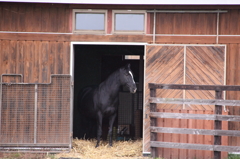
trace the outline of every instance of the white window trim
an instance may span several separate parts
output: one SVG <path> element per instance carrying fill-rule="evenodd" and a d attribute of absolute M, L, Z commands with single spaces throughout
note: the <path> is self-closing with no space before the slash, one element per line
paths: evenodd
<path fill-rule="evenodd" d="M 103 10 L 87 9 L 73 9 L 73 14 L 72 27 L 73 33 L 86 34 L 106 34 L 107 30 L 107 10 Z M 103 31 L 99 30 L 76 30 L 76 13 L 103 13 L 105 14 L 104 21 L 104 29 Z"/>
<path fill-rule="evenodd" d="M 112 13 L 112 34 L 146 34 L 147 22 L 147 14 L 146 10 L 113 10 Z M 124 13 L 135 14 L 139 13 L 144 14 L 144 30 L 142 31 L 131 31 L 133 30 L 125 31 L 127 30 L 123 31 L 116 31 L 115 28 L 115 14 L 117 14 L 118 13 Z"/>

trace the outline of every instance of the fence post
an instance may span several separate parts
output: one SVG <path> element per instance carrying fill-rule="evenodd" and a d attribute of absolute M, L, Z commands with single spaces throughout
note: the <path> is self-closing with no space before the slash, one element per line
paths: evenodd
<path fill-rule="evenodd" d="M 37 102 L 38 96 L 38 84 L 35 84 L 35 90 L 34 105 L 34 144 L 38 143 L 37 142 L 37 125 L 38 115 L 37 111 L 38 107 L 38 100 Z"/>
<path fill-rule="evenodd" d="M 157 155 L 157 148 L 155 147 L 151 147 L 151 154 L 153 158 L 154 156 L 154 159 Z M 157 119 L 155 118 L 150 118 L 150 126 L 157 126 Z M 150 103 L 150 112 L 156 112 L 156 103 Z M 151 88 L 150 91 L 150 97 L 156 97 L 156 90 L 155 88 Z M 151 141 L 157 141 L 157 133 L 155 133 L 151 132 L 151 138 L 150 136 Z"/>
<path fill-rule="evenodd" d="M 222 128 L 222 121 L 218 120 L 214 120 L 214 130 L 221 130 Z M 214 138 L 214 145 L 221 145 L 221 136 L 219 136 L 215 135 Z M 215 114 L 222 114 L 222 106 L 220 105 L 215 105 Z M 222 99 L 222 91 L 216 90 L 215 93 L 215 99 Z M 221 159 L 221 151 L 214 151 L 214 159 Z"/>

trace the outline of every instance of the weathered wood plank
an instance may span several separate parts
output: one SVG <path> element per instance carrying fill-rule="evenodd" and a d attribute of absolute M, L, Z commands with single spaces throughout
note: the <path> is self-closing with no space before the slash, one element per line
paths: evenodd
<path fill-rule="evenodd" d="M 208 34 L 212 35 L 216 34 L 216 14 L 213 13 L 209 14 L 204 13 L 200 14 L 187 13 L 183 14 L 175 13 L 168 14 L 170 13 L 157 13 L 156 16 L 156 24 L 158 24 L 158 27 L 156 27 L 156 33 L 159 34 L 201 34 L 205 35 Z"/>
<path fill-rule="evenodd" d="M 162 127 L 157 127 L 151 126 L 151 128 L 150 128 L 152 133 L 170 133 L 183 134 L 187 134 L 204 135 L 211 135 L 228 136 L 240 136 L 240 135 L 239 131 L 235 130 L 214 130 L 198 129 L 194 129 L 182 128 L 178 128 Z"/>
<path fill-rule="evenodd" d="M 152 35 L 124 35 L 120 36 L 114 35 L 72 35 L 71 33 L 67 32 L 63 32 L 57 34 L 51 33 L 47 34 L 29 33 L 1 33 L 1 40 L 35 40 L 64 41 L 91 41 L 95 39 L 97 39 L 101 41 L 112 41 L 113 38 L 116 41 L 127 41 L 132 42 L 134 38 L 135 40 L 138 39 L 138 42 L 147 42 L 151 43 L 152 39 Z M 156 42 L 159 43 L 186 43 L 195 44 L 196 42 L 194 43 L 193 39 L 198 42 L 202 43 L 208 41 L 206 42 L 211 43 L 215 42 L 216 37 L 215 36 L 211 37 L 206 36 L 208 37 L 203 36 L 199 37 L 200 36 L 191 36 L 191 38 L 186 38 L 186 36 L 157 36 L 156 38 Z M 220 36 L 219 39 L 219 43 L 240 43 L 240 36 Z M 41 25 L 36 25 L 40 30 Z M 27 30 L 22 30 L 25 31 Z"/>
<path fill-rule="evenodd" d="M 12 32 L 14 33 L 0 33 L 0 39 L 3 40 L 22 40 L 45 41 L 60 41 L 64 42 L 79 41 L 87 42 L 88 41 L 96 41 L 96 40 L 100 42 L 125 42 L 151 42 L 152 40 L 152 35 L 92 35 L 78 34 L 74 34 L 66 32 L 60 33 L 43 33 L 45 34 L 37 33 L 18 33 Z"/>
<path fill-rule="evenodd" d="M 24 57 L 26 49 L 25 46 L 25 41 L 17 41 L 17 51 L 16 60 L 17 58 L 16 63 L 16 73 L 24 75 Z M 23 81 L 21 82 L 24 82 L 24 78 Z"/>
<path fill-rule="evenodd" d="M 223 90 L 230 91 L 240 91 L 240 86 L 238 85 L 193 85 L 177 84 L 163 84 L 149 83 L 149 89 L 172 89 L 189 90 L 221 90 L 225 91 Z"/>
<path fill-rule="evenodd" d="M 216 42 L 216 36 L 213 35 L 205 36 L 196 35 L 192 36 L 180 35 L 182 36 L 170 35 L 156 35 L 155 42 L 158 43 L 162 43 L 175 44 L 184 43 L 193 44 L 200 43 L 211 44 Z"/>
<path fill-rule="evenodd" d="M 149 103 L 160 103 L 177 104 L 192 104 L 209 105 L 221 105 L 236 106 L 240 106 L 240 100 L 228 100 L 216 99 L 212 100 L 206 99 L 187 99 L 171 98 L 158 98 L 150 97 L 149 99 Z"/>
<path fill-rule="evenodd" d="M 222 128 L 222 121 L 220 120 L 214 120 L 214 130 L 221 130 Z M 217 135 L 214 135 L 214 145 L 220 145 L 222 144 L 221 139 L 222 139 L 221 136 Z M 222 109 L 221 105 L 215 105 L 215 114 L 217 115 L 221 115 L 222 113 Z M 215 94 L 215 99 L 222 99 L 222 91 L 217 91 L 216 89 Z M 220 159 L 221 157 L 221 151 L 216 151 L 215 149 L 214 154 L 214 159 Z"/>
<path fill-rule="evenodd" d="M 239 44 L 240 42 L 240 36 L 236 36 L 226 35 L 220 35 L 219 38 L 219 43 L 224 44 Z"/>
<path fill-rule="evenodd" d="M 150 125 L 153 126 L 157 126 L 157 119 L 155 118 L 151 118 Z M 150 136 L 151 141 L 157 141 L 157 134 L 153 133 L 152 132 Z M 156 105 L 155 103 L 151 103 L 150 106 L 150 110 L 151 112 L 155 112 L 156 110 Z M 155 97 L 156 97 L 156 89 L 150 89 L 150 96 Z M 157 156 L 157 150 L 156 148 L 152 148 L 151 151 L 152 156 L 155 157 Z"/>
<path fill-rule="evenodd" d="M 34 69 L 33 72 L 33 77 L 32 81 L 36 83 L 40 83 L 40 78 L 39 80 L 40 74 L 40 69 L 41 71 L 40 66 L 39 59 L 41 56 L 41 52 L 40 43 L 42 42 L 38 41 L 35 41 L 33 42 L 34 48 L 33 52 L 34 50 L 33 69 Z"/>
<path fill-rule="evenodd" d="M 238 146 L 222 146 L 218 145 L 220 146 L 213 145 L 197 144 L 178 143 L 168 142 L 163 142 L 151 141 L 150 144 L 151 147 L 158 147 L 171 148 L 188 149 L 206 150 L 211 151 L 219 151 L 236 152 L 240 152 L 240 147 Z"/>
<path fill-rule="evenodd" d="M 214 120 L 231 121 L 240 121 L 240 116 L 230 115 L 216 115 L 200 114 L 195 114 L 179 113 L 171 113 L 155 112 L 150 112 L 149 115 L 150 117 L 155 118 L 168 118 L 185 119 L 191 119 L 208 120 Z"/>

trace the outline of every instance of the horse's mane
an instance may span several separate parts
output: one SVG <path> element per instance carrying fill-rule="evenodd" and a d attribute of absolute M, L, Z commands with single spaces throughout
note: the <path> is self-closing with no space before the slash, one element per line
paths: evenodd
<path fill-rule="evenodd" d="M 107 84 L 111 85 L 113 82 L 116 82 L 116 80 L 119 80 L 120 69 L 122 68 L 122 67 L 116 70 L 112 73 L 102 82 L 101 82 L 99 86 Z"/>

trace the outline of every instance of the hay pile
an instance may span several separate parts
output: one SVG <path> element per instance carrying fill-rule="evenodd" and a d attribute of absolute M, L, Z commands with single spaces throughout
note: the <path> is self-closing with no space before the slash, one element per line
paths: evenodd
<path fill-rule="evenodd" d="M 117 158 L 115 159 L 124 158 L 139 158 L 137 159 L 143 158 L 142 155 L 142 140 L 132 141 L 114 141 L 113 143 L 113 147 L 109 147 L 108 142 L 104 141 L 100 141 L 100 146 L 97 148 L 95 148 L 96 140 L 84 140 L 74 139 L 73 142 L 73 147 L 70 153 L 65 153 L 57 154 L 56 157 L 59 158 L 71 158 L 92 159 L 112 159 Z"/>

